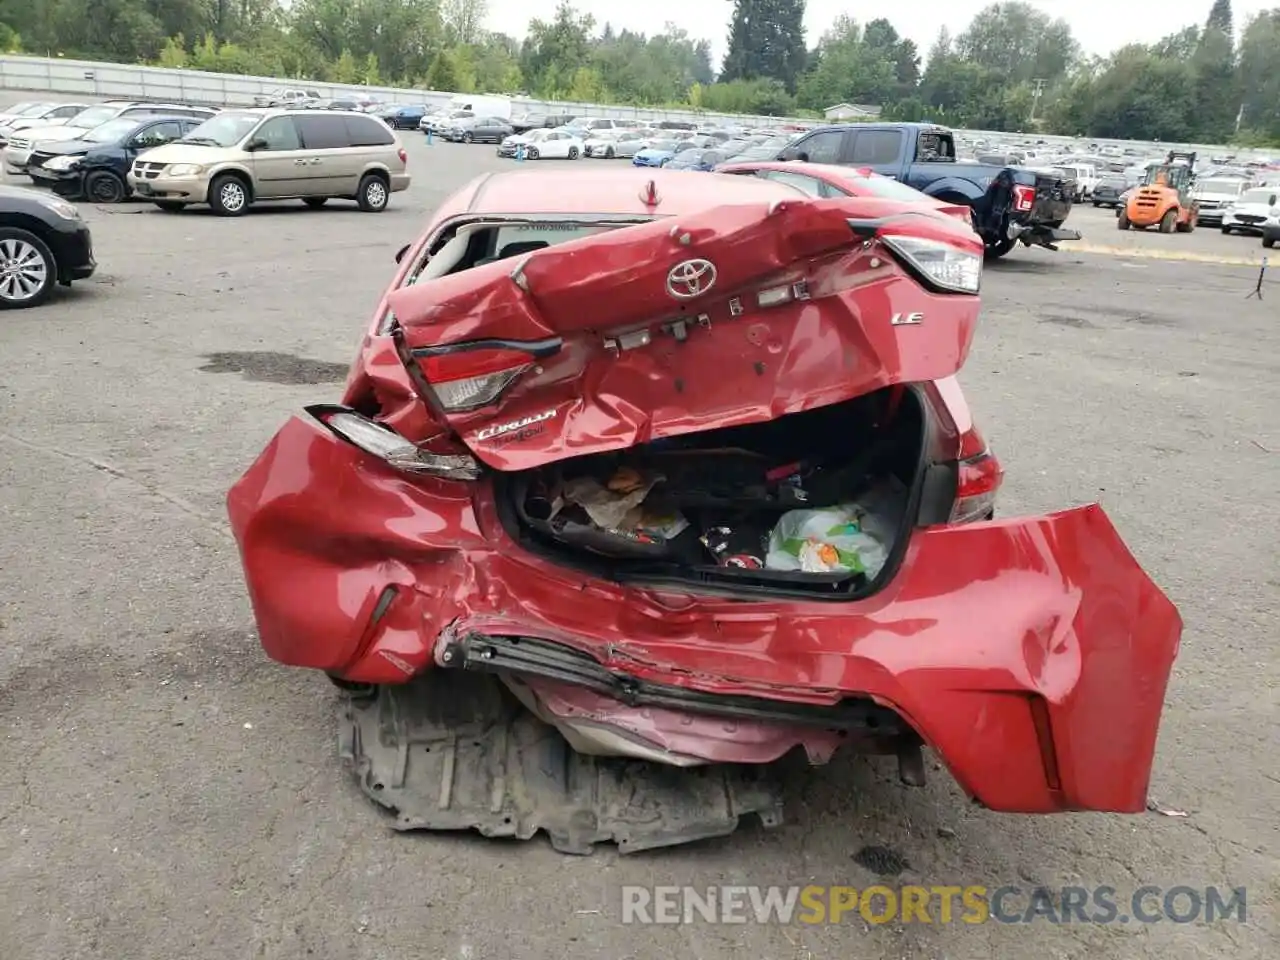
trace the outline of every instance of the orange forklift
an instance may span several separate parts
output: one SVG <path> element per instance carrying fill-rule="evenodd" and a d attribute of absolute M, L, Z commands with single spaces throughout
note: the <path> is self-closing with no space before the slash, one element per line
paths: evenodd
<path fill-rule="evenodd" d="M 1141 184 L 1130 192 L 1127 202 L 1117 217 L 1117 226 L 1119 230 L 1141 229 L 1157 225 L 1161 233 L 1191 232 L 1196 228 L 1197 204 L 1191 196 L 1191 187 L 1196 156 L 1194 152 L 1170 151 L 1165 163 L 1150 165 Z"/>

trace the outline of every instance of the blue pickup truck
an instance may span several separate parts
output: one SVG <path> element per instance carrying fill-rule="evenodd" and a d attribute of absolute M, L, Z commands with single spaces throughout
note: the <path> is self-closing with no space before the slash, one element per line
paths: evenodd
<path fill-rule="evenodd" d="M 1020 167 L 958 162 L 954 135 L 948 128 L 922 123 L 860 123 L 823 126 L 802 135 L 783 150 L 777 159 L 844 165 L 867 169 L 891 177 L 942 201 L 970 206 L 974 227 L 985 243 L 988 258 L 1004 257 L 1018 242 L 1056 250 L 1058 241 L 1080 239 L 1080 232 L 1062 228 L 1072 206 L 1075 184 L 1054 172 Z"/>

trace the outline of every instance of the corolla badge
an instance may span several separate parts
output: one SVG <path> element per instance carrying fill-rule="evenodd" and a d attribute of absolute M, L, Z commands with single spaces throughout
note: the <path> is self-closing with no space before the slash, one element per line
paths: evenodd
<path fill-rule="evenodd" d="M 717 270 L 713 263 L 705 259 L 690 259 L 677 264 L 668 272 L 666 283 L 667 292 L 673 297 L 682 300 L 692 299 L 709 291 L 716 284 Z"/>

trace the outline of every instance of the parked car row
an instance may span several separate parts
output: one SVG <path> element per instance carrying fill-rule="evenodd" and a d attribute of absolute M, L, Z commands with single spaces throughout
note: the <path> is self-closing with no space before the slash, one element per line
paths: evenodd
<path fill-rule="evenodd" d="M 256 202 L 298 199 L 317 209 L 331 199 L 353 199 L 363 211 L 378 212 L 386 208 L 391 194 L 408 188 L 407 155 L 394 132 L 376 118 L 359 111 L 315 110 L 305 107 L 224 110 L 181 104 L 104 103 L 91 107 L 57 127 L 30 128 L 12 136 L 4 151 L 4 168 L 10 174 L 24 175 L 64 198 L 113 204 L 137 196 L 171 213 L 206 202 L 220 216 L 240 216 Z"/>

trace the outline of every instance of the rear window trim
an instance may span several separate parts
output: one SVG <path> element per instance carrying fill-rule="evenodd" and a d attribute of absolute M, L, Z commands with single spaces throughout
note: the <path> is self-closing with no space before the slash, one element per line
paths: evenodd
<path fill-rule="evenodd" d="M 580 227 L 607 226 L 620 227 L 653 222 L 665 215 L 605 214 L 573 215 L 553 214 L 478 215 L 473 213 L 459 215 L 443 222 L 428 238 L 409 268 L 401 276 L 394 289 L 399 290 L 412 285 L 412 281 L 425 267 L 430 257 L 440 250 L 461 227 L 476 224 L 497 227 L 510 225 L 550 223 L 565 224 Z M 379 319 L 376 329 L 377 335 L 388 336 L 398 320 L 388 307 Z"/>

